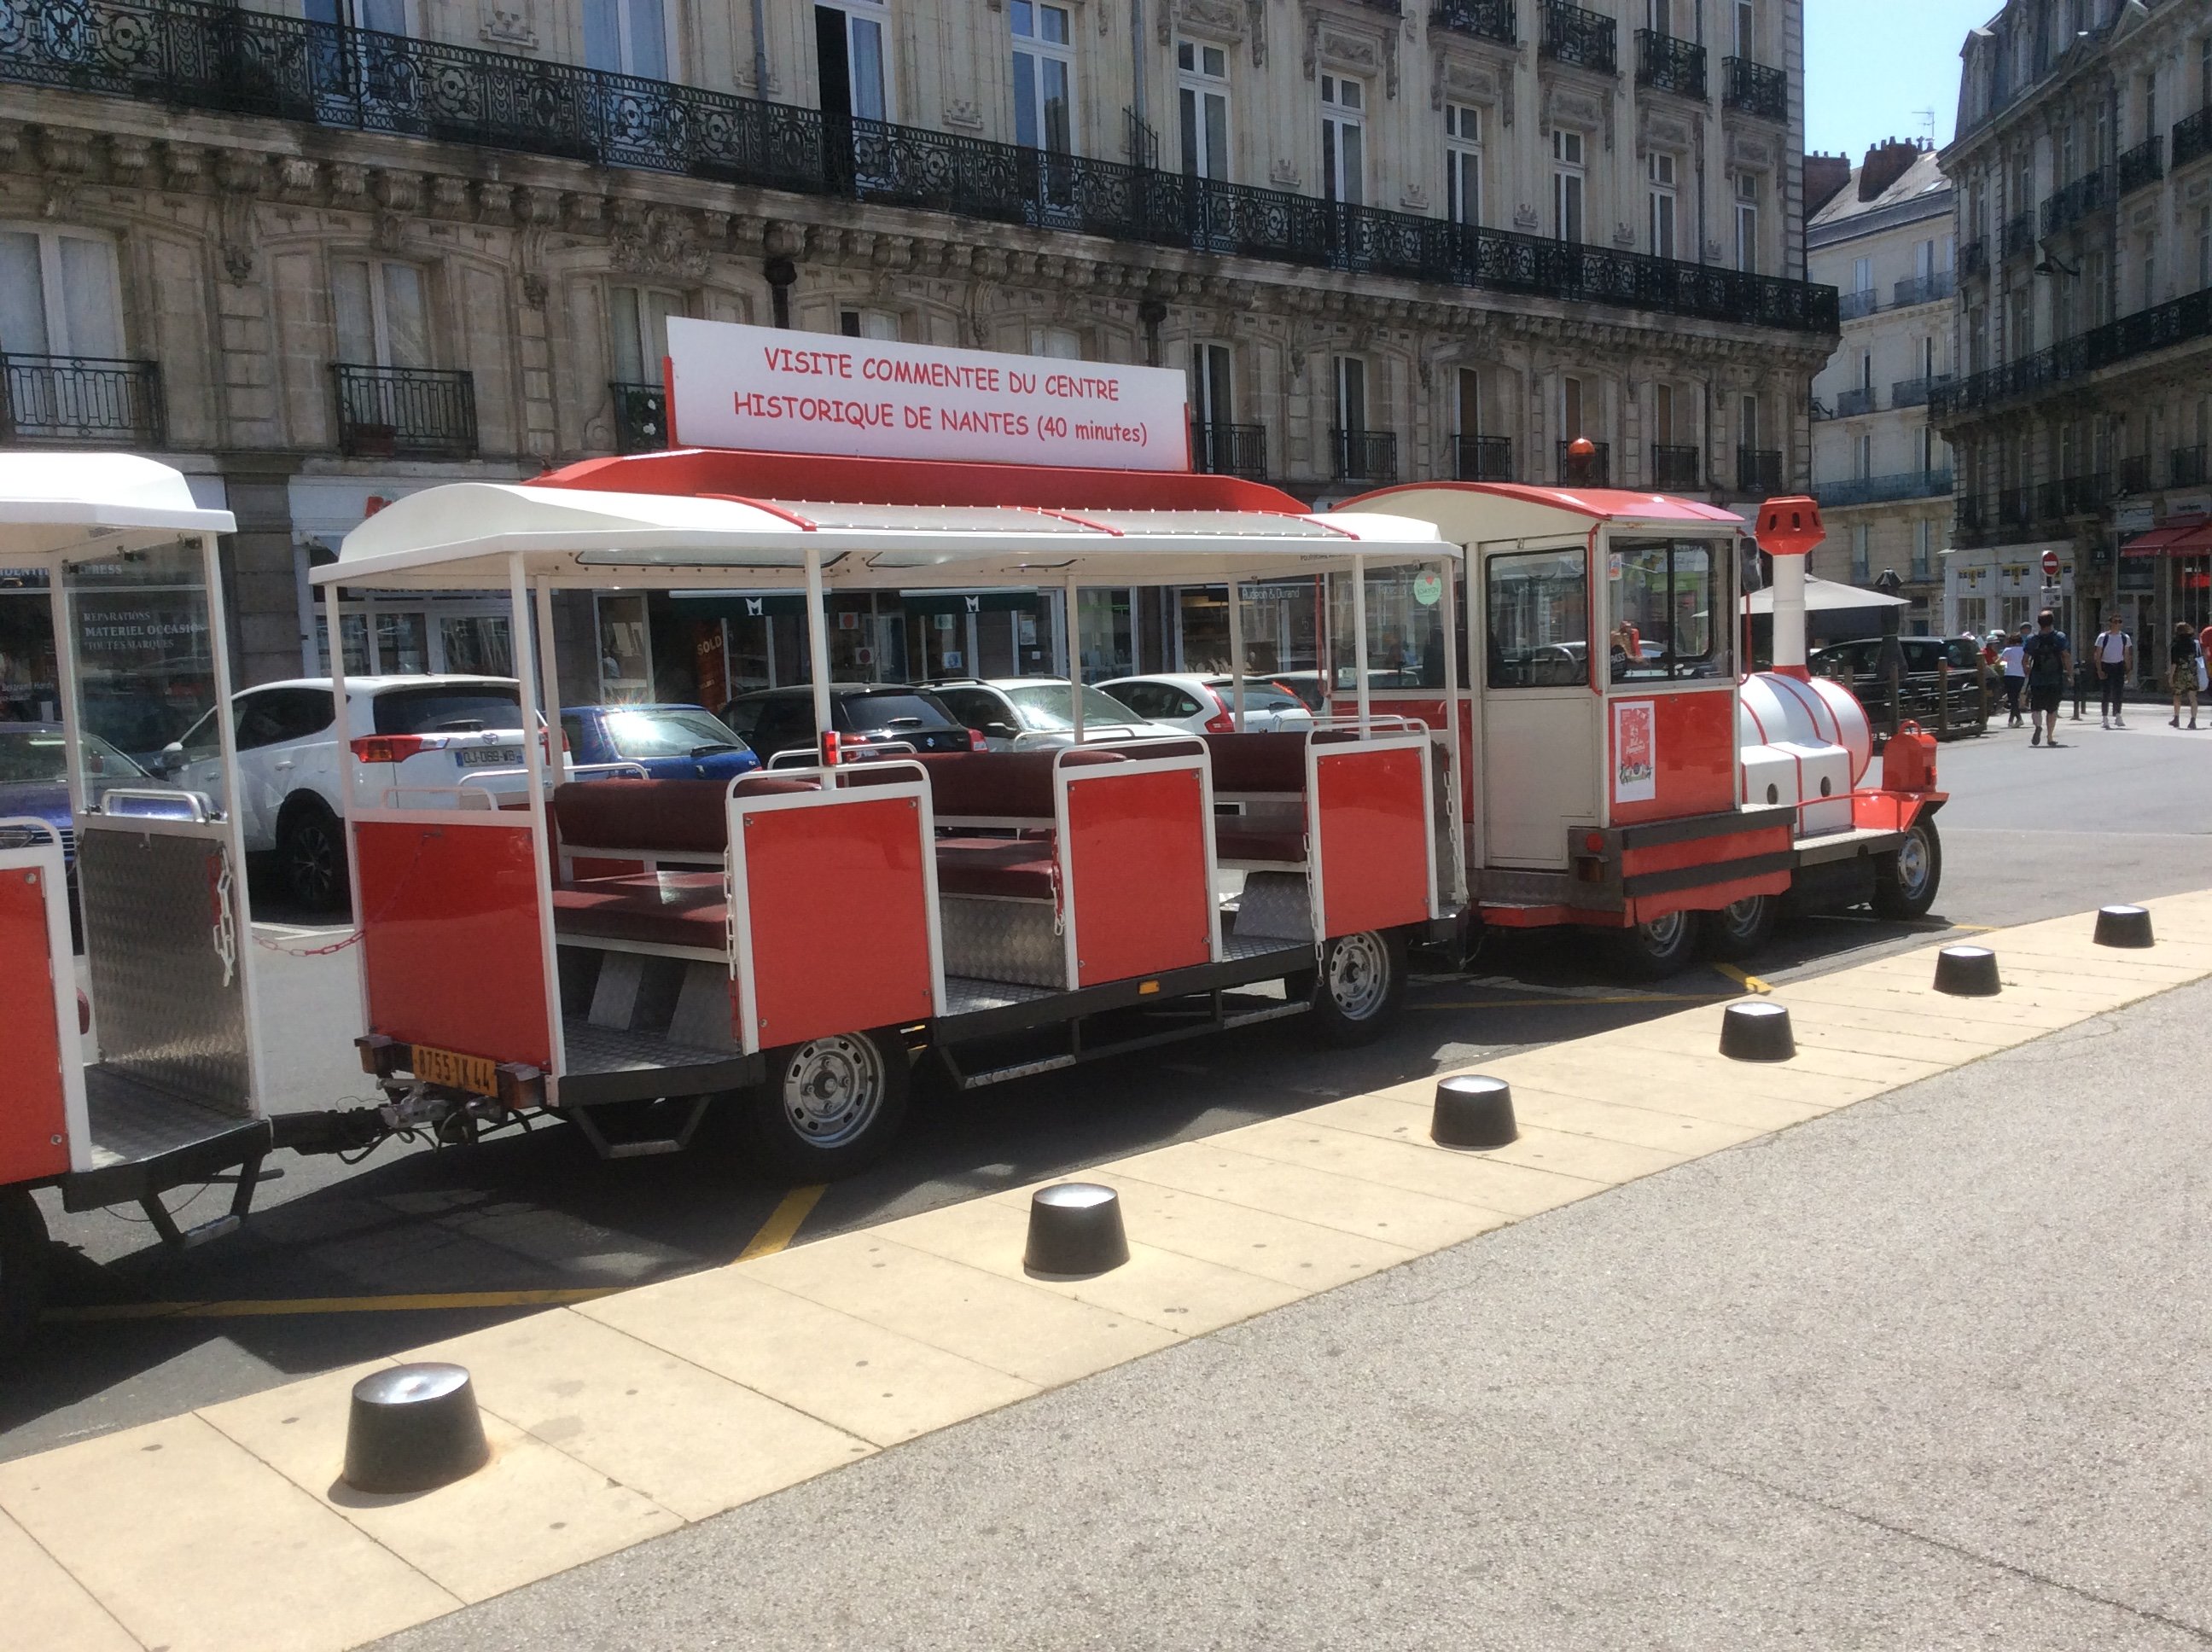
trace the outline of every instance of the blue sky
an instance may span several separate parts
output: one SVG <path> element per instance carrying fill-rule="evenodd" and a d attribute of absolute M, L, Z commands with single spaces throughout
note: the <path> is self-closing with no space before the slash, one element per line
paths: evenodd
<path fill-rule="evenodd" d="M 2002 10 L 2002 0 L 1806 0 L 1808 150 L 1846 153 L 1857 161 L 1871 143 L 1927 135 L 1927 110 L 1934 110 L 1934 137 L 1939 147 L 1950 140 L 1954 123 L 1960 47 L 1967 33 Z"/>

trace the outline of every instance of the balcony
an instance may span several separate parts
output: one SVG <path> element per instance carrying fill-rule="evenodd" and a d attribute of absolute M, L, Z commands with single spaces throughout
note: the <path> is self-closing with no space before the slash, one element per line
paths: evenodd
<path fill-rule="evenodd" d="M 2164 174 L 2162 137 L 2153 136 L 2142 143 L 2122 154 L 2118 160 L 2118 195 L 2124 197 L 2162 178 Z"/>
<path fill-rule="evenodd" d="M 1493 229 L 1086 157 L 1054 155 L 957 135 L 852 118 L 665 82 L 192 0 L 15 0 L 0 24 L 0 81 L 115 95 L 167 107 L 287 119 L 347 132 L 365 131 L 573 160 L 587 165 L 690 176 L 721 185 L 855 200 L 1164 248 L 1645 310 L 1817 335 L 1836 330 L 1835 289 L 1795 280 Z M 1565 4 L 1546 4 L 1545 52 L 1558 60 L 1612 70 L 1613 21 Z"/>
<path fill-rule="evenodd" d="M 612 397 L 617 450 L 623 454 L 656 451 L 667 448 L 669 434 L 665 387 L 659 385 L 614 381 L 609 386 Z"/>
<path fill-rule="evenodd" d="M 1267 475 L 1267 431 L 1263 425 L 1194 422 L 1191 431 L 1193 459 L 1195 468 L 1203 472 L 1262 479 Z"/>
<path fill-rule="evenodd" d="M 1782 492 L 1782 455 L 1779 451 L 1753 449 L 1739 446 L 1736 451 L 1737 467 L 1736 490 L 1753 498 L 1764 499 Z"/>
<path fill-rule="evenodd" d="M 1638 29 L 1635 37 L 1638 47 L 1637 84 L 1704 102 L 1706 99 L 1706 52 L 1701 45 L 1648 29 Z"/>
<path fill-rule="evenodd" d="M 1387 484 L 1397 480 L 1397 449 L 1395 432 L 1332 428 L 1329 433 L 1333 479 Z"/>
<path fill-rule="evenodd" d="M 1872 386 L 1862 386 L 1839 391 L 1836 396 L 1835 417 L 1841 418 L 1863 416 L 1875 410 L 1875 393 Z"/>
<path fill-rule="evenodd" d="M 1699 450 L 1696 446 L 1655 444 L 1650 449 L 1650 485 L 1656 490 L 1681 492 L 1698 489 L 1702 485 L 1699 476 Z"/>
<path fill-rule="evenodd" d="M 1975 411 L 2077 380 L 2104 368 L 2212 335 L 2212 289 L 2203 289 L 2080 333 L 2036 353 L 1930 390 L 1931 416 L 1938 421 Z"/>
<path fill-rule="evenodd" d="M 1564 0 L 1541 0 L 1542 19 L 1540 55 L 1550 59 L 1609 75 L 1617 74 L 1616 25 L 1612 17 L 1570 4 Z"/>
<path fill-rule="evenodd" d="M 1785 72 L 1741 57 L 1728 57 L 1723 63 L 1724 86 L 1723 100 L 1725 107 L 1778 123 L 1786 123 L 1788 117 L 1788 81 Z"/>
<path fill-rule="evenodd" d="M 1577 477 L 1570 473 L 1569 441 L 1555 442 L 1555 477 L 1559 485 L 1611 486 L 1610 449 L 1609 442 L 1595 441 L 1592 443 L 1595 451 L 1587 476 Z"/>
<path fill-rule="evenodd" d="M 1935 390 L 1954 382 L 1950 374 L 1920 377 L 1893 382 L 1891 405 L 1894 410 L 1928 404 Z"/>
<path fill-rule="evenodd" d="M 2118 467 L 2118 493 L 2123 495 L 2147 494 L 2151 491 L 2153 470 L 2151 457 L 2146 454 L 2122 456 Z"/>
<path fill-rule="evenodd" d="M 1460 435 L 1455 438 L 1455 479 L 1469 482 L 1510 482 L 1514 481 L 1511 439 L 1499 436 Z"/>
<path fill-rule="evenodd" d="M 1897 282 L 1893 289 L 1893 307 L 1901 307 L 1947 300 L 1952 297 L 1955 290 L 1954 272 L 1946 270 Z"/>
<path fill-rule="evenodd" d="M 2023 484 L 2000 489 L 1996 495 L 1995 518 L 1999 529 L 2024 527 L 2031 519 L 2029 507 L 2030 489 Z"/>
<path fill-rule="evenodd" d="M 1978 239 L 1960 246 L 1958 258 L 1958 269 L 1960 278 L 1972 278 L 1987 275 L 1988 269 L 1988 251 L 1986 242 Z"/>
<path fill-rule="evenodd" d="M 1949 495 L 1953 483 L 1953 471 L 1947 470 L 1916 471 L 1817 483 L 1813 491 L 1823 508 L 1834 508 Z"/>
<path fill-rule="evenodd" d="M 2042 234 L 2051 235 L 2112 206 L 2114 199 L 2114 171 L 2110 167 L 2099 167 L 2072 180 L 2041 203 Z M 2007 257 L 2014 255 L 2008 227 Z"/>
<path fill-rule="evenodd" d="M 1880 308 L 1877 290 L 1871 288 L 1838 294 L 1838 321 L 1850 321 L 1875 313 Z"/>
<path fill-rule="evenodd" d="M 472 375 L 467 372 L 334 362 L 331 367 L 336 391 L 340 452 L 346 457 L 471 459 L 477 453 L 477 439 Z"/>
<path fill-rule="evenodd" d="M 1430 12 L 1430 26 L 1455 33 L 1498 41 L 1510 46 L 1518 43 L 1515 0 L 1444 0 Z"/>
<path fill-rule="evenodd" d="M 2004 222 L 2001 234 L 2002 256 L 2007 261 L 2033 252 L 2035 244 L 2034 214 L 2024 211 Z"/>
<path fill-rule="evenodd" d="M 2034 520 L 2053 524 L 2074 516 L 2096 514 L 2113 495 L 2110 477 L 2102 472 L 2051 480 L 2037 484 L 2034 489 Z"/>
<path fill-rule="evenodd" d="M 2207 446 L 2200 444 L 2193 446 L 2178 446 L 2170 451 L 2167 485 L 2170 489 L 2203 485 L 2208 480 Z"/>
<path fill-rule="evenodd" d="M 0 443 L 110 444 L 157 449 L 165 444 L 159 366 L 154 361 L 0 353 Z"/>
<path fill-rule="evenodd" d="M 2172 127 L 2171 165 L 2175 171 L 2212 153 L 2212 106 L 2208 106 L 2184 118 Z"/>

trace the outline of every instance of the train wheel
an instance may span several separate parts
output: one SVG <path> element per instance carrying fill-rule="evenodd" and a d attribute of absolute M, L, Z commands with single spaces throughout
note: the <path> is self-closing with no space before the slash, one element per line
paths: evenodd
<path fill-rule="evenodd" d="M 1769 894 L 1747 896 L 1704 916 L 1704 946 L 1710 956 L 1724 960 L 1738 961 L 1755 956 L 1771 940 L 1779 920 L 1780 899 Z"/>
<path fill-rule="evenodd" d="M 1655 980 L 1671 975 L 1688 966 L 1698 950 L 1702 914 L 1681 910 L 1613 932 L 1608 937 L 1608 947 L 1615 969 L 1639 979 Z"/>
<path fill-rule="evenodd" d="M 1933 821 L 1923 818 L 1915 823 L 1897 851 L 1875 857 L 1873 906 L 1879 917 L 1896 920 L 1914 920 L 1924 915 L 1932 907 L 1940 885 L 1942 872 L 1942 847 Z"/>
<path fill-rule="evenodd" d="M 769 1173 L 799 1185 L 823 1182 L 854 1175 L 878 1161 L 895 1139 L 907 1112 L 910 1071 L 904 1045 L 894 1036 L 881 1032 L 831 1036 L 777 1049 L 768 1055 L 766 1079 L 746 1097 L 746 1111 L 756 1147 Z"/>
<path fill-rule="evenodd" d="M 35 1325 L 45 1298 L 48 1268 L 48 1236 L 40 1212 L 27 1188 L 0 1188 L 0 1365 L 4 1365 L 27 1339 Z"/>
<path fill-rule="evenodd" d="M 1312 976 L 1312 1021 L 1322 1040 L 1334 1047 L 1349 1048 L 1369 1043 L 1382 1034 L 1401 1005 L 1407 975 L 1404 939 L 1395 932 L 1364 932 L 1328 941 L 1318 973 Z"/>

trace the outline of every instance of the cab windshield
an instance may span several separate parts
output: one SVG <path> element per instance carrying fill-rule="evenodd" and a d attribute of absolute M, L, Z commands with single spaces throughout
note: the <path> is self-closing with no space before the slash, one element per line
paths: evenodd
<path fill-rule="evenodd" d="M 1728 671 L 1727 627 L 1718 620 L 1720 547 L 1707 540 L 1638 539 L 1613 541 L 1607 561 L 1613 629 L 1607 640 L 1611 680 L 1617 683 L 1717 676 Z"/>

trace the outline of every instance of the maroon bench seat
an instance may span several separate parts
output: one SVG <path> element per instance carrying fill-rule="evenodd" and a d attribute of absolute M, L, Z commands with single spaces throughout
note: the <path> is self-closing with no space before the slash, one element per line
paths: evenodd
<path fill-rule="evenodd" d="M 1269 732 L 1205 735 L 1204 738 L 1210 756 L 1213 791 L 1218 797 L 1255 793 L 1303 794 L 1307 787 L 1306 756 L 1308 738 L 1304 733 Z"/>
<path fill-rule="evenodd" d="M 615 778 L 562 784 L 554 793 L 550 811 L 562 846 L 571 850 L 598 848 L 720 857 L 727 847 L 726 782 L 718 780 Z M 818 789 L 811 780 L 758 774 L 739 778 L 735 791 L 741 797 L 812 792 Z"/>
<path fill-rule="evenodd" d="M 726 951 L 727 906 L 722 875 L 713 871 L 636 874 L 595 880 L 584 886 L 552 891 L 556 938 L 611 941 Z"/>
<path fill-rule="evenodd" d="M 1272 817 L 1220 817 L 1215 822 L 1216 858 L 1220 862 L 1247 862 L 1301 865 L 1307 859 L 1306 836 L 1303 823 L 1276 824 Z"/>
<path fill-rule="evenodd" d="M 1053 843 L 1031 838 L 941 837 L 935 845 L 939 894 L 1053 902 L 1056 894 L 1057 868 Z"/>

